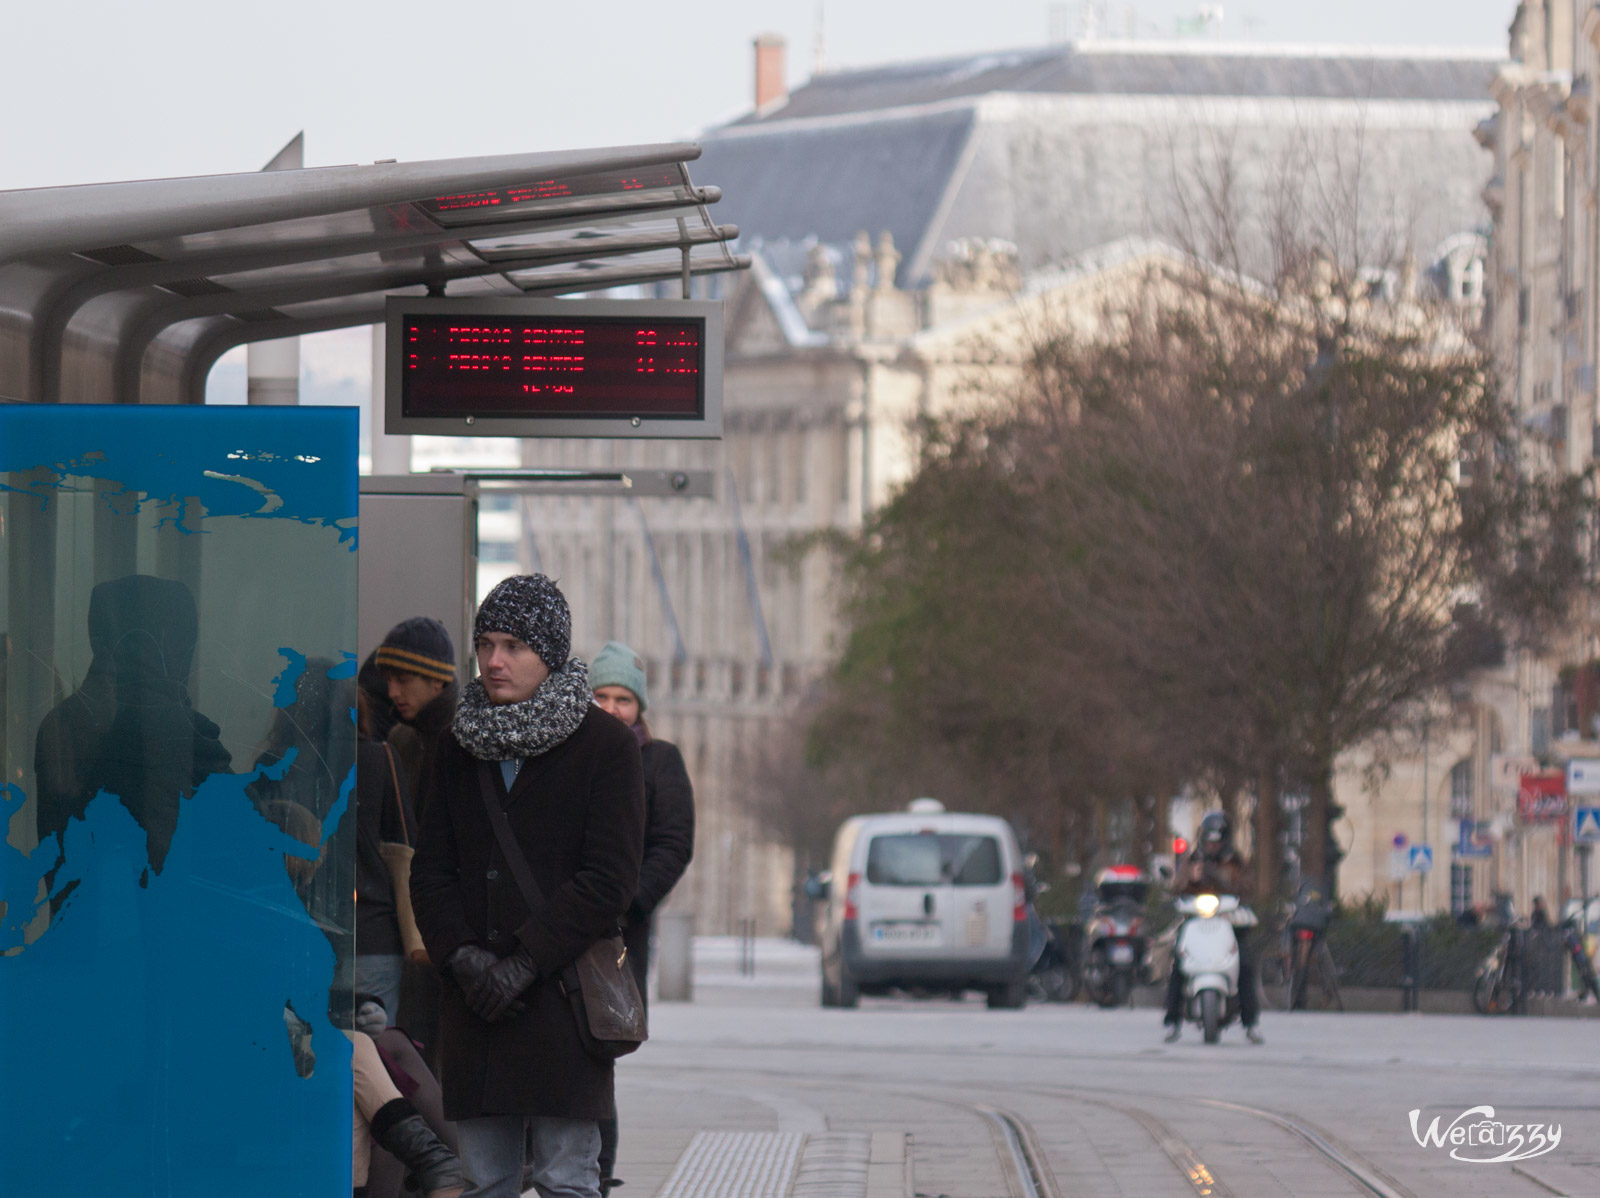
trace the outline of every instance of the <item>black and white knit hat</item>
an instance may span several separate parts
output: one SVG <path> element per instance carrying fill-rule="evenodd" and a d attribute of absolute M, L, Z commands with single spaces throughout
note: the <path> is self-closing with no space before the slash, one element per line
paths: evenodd
<path fill-rule="evenodd" d="M 534 650 L 551 671 L 559 673 L 568 663 L 571 641 L 571 619 L 567 601 L 557 585 L 544 574 L 513 576 L 498 583 L 482 601 L 474 622 L 474 638 L 489 632 L 506 633 L 522 641 Z"/>
<path fill-rule="evenodd" d="M 455 680 L 455 655 L 448 632 L 438 620 L 420 616 L 405 620 L 390 630 L 375 653 L 375 663 L 379 670 L 400 671 L 447 683 Z"/>

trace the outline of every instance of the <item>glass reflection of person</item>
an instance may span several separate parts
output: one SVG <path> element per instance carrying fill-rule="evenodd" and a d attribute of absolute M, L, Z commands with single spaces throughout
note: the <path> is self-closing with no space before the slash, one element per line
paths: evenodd
<path fill-rule="evenodd" d="M 329 863 L 348 861 L 353 855 L 356 836 L 356 814 L 353 794 L 332 835 L 324 842 L 324 824 L 337 803 L 355 760 L 355 730 L 352 720 L 357 690 L 353 680 L 329 678 L 336 663 L 324 658 L 310 658 L 295 683 L 295 701 L 278 710 L 254 764 L 258 768 L 277 766 L 290 758 L 280 777 L 259 777 L 246 790 L 259 812 L 281 829 L 319 853 L 313 858 L 285 857 L 288 870 L 306 910 L 323 931 L 336 955 L 336 975 L 344 978 L 351 963 L 355 914 L 354 884 L 347 867 L 337 867 Z"/>
<path fill-rule="evenodd" d="M 93 659 L 81 686 L 46 715 L 35 738 L 38 838 L 63 837 L 70 820 L 82 818 L 90 802 L 101 790 L 116 796 L 145 832 L 149 870 L 160 873 L 177 827 L 180 805 L 209 774 L 227 771 L 231 757 L 221 743 L 219 726 L 192 707 L 187 685 L 198 637 L 198 617 L 194 596 L 182 582 L 145 575 L 133 575 L 97 584 L 90 595 L 88 630 Z"/>

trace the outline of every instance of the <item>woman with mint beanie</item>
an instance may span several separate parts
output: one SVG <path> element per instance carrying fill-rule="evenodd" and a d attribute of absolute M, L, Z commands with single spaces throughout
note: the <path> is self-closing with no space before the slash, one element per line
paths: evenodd
<path fill-rule="evenodd" d="M 631 727 L 640 743 L 645 778 L 646 820 L 639 886 L 623 928 L 628 960 L 635 974 L 641 996 L 645 996 L 652 914 L 684 873 L 693 853 L 694 817 L 692 788 L 681 754 L 674 744 L 654 738 L 643 716 L 648 704 L 646 672 L 643 660 L 628 646 L 611 640 L 595 656 L 589 668 L 589 680 L 596 704 Z M 603 1193 L 610 1189 L 617 1142 L 617 1127 L 614 1114 L 611 1120 L 602 1120 L 600 1162 Z"/>

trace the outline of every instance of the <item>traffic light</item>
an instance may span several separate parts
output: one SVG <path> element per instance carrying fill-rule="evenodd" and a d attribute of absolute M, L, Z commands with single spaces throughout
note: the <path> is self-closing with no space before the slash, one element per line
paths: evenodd
<path fill-rule="evenodd" d="M 1189 844 L 1185 838 L 1175 836 L 1172 840 L 1172 853 L 1175 858 L 1180 858 L 1188 852 Z"/>

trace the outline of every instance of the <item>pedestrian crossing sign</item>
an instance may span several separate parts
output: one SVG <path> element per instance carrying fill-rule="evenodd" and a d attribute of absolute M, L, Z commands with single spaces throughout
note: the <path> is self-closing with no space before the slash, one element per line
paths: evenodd
<path fill-rule="evenodd" d="M 1589 843 L 1600 842 L 1600 807 L 1586 806 L 1574 808 L 1574 840 L 1578 843 Z"/>
<path fill-rule="evenodd" d="M 1432 850 L 1430 845 L 1412 845 L 1409 850 L 1409 864 L 1412 871 L 1423 873 L 1429 872 L 1432 867 Z"/>

